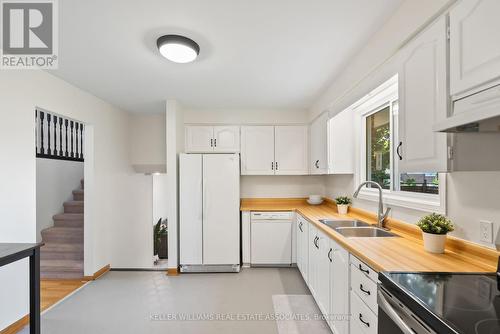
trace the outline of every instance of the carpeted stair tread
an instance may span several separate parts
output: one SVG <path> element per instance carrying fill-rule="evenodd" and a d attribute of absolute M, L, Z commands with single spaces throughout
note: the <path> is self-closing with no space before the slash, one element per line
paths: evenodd
<path fill-rule="evenodd" d="M 41 271 L 48 272 L 74 272 L 83 273 L 83 261 L 75 260 L 40 260 L 40 265 Z"/>
<path fill-rule="evenodd" d="M 63 203 L 64 209 L 64 213 L 83 213 L 84 211 L 84 201 L 67 201 Z"/>
<path fill-rule="evenodd" d="M 76 201 L 83 201 L 84 199 L 84 190 L 82 189 L 72 190 L 73 198 L 73 200 Z"/>

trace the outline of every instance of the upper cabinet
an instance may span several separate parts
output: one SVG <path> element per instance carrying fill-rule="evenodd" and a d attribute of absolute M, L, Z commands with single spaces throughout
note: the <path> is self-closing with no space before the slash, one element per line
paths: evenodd
<path fill-rule="evenodd" d="M 275 175 L 306 175 L 309 171 L 307 162 L 308 152 L 308 126 L 299 125 L 295 126 L 275 126 Z"/>
<path fill-rule="evenodd" d="M 310 174 L 325 174 L 328 172 L 327 149 L 327 133 L 328 113 L 325 112 L 318 117 L 310 126 L 310 155 L 309 162 Z"/>
<path fill-rule="evenodd" d="M 274 126 L 241 126 L 241 175 L 274 175 Z"/>
<path fill-rule="evenodd" d="M 213 134 L 214 142 L 214 152 L 227 153 L 236 153 L 240 151 L 240 126 L 214 126 L 214 136 Z"/>
<path fill-rule="evenodd" d="M 354 147 L 354 112 L 348 108 L 347 110 L 340 112 L 328 121 L 328 136 L 327 140 L 328 148 L 328 174 L 350 174 L 354 173 L 354 156 L 355 152 Z"/>
<path fill-rule="evenodd" d="M 303 175 L 308 174 L 307 158 L 308 150 L 307 151 L 308 135 L 307 126 L 300 125 L 296 126 L 242 126 L 241 131 L 242 135 L 241 150 L 241 175 Z"/>
<path fill-rule="evenodd" d="M 401 60 L 398 80 L 399 84 L 399 110 L 396 114 L 398 121 L 398 134 L 399 142 L 395 143 L 397 160 L 400 172 L 433 172 L 448 171 L 448 147 L 446 134 L 433 132 L 432 125 L 446 118 L 448 105 L 446 53 L 446 33 L 447 27 L 446 18 L 442 17 L 427 28 L 407 45 L 400 53 Z"/>
<path fill-rule="evenodd" d="M 185 151 L 188 153 L 211 153 L 215 152 L 222 153 L 236 153 L 240 151 L 240 131 L 239 126 L 213 126 L 191 125 L 187 125 L 185 128 Z"/>
<path fill-rule="evenodd" d="M 500 78 L 500 0 L 461 0 L 450 12 L 450 83 L 451 95 L 456 96 L 477 88 L 485 88 L 493 85 L 495 80 Z"/>

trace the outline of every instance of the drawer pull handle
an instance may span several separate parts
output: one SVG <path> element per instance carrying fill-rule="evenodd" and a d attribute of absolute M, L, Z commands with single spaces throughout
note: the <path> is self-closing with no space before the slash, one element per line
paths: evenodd
<path fill-rule="evenodd" d="M 333 250 L 331 247 L 328 253 L 328 258 L 331 263 L 332 261 L 332 259 L 331 254 Z"/>
<path fill-rule="evenodd" d="M 302 226 L 302 222 L 299 222 L 299 228 L 302 233 L 303 231 Z"/>
<path fill-rule="evenodd" d="M 358 265 L 360 271 L 361 271 L 367 274 L 368 276 L 370 273 L 370 271 L 366 269 L 363 268 L 361 264 Z"/>
<path fill-rule="evenodd" d="M 364 289 L 362 284 L 360 284 L 359 289 L 363 292 L 368 295 L 371 295 L 371 292 L 368 290 L 366 290 Z"/>
<path fill-rule="evenodd" d="M 359 319 L 362 323 L 368 327 L 370 327 L 370 323 L 363 320 L 362 314 L 360 312 L 359 315 Z"/>

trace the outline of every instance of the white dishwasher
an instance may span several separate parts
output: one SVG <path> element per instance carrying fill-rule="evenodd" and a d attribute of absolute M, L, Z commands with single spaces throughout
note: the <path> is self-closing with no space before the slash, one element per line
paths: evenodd
<path fill-rule="evenodd" d="M 251 257 L 251 266 L 290 266 L 292 262 L 292 230 L 293 212 L 251 212 Z"/>

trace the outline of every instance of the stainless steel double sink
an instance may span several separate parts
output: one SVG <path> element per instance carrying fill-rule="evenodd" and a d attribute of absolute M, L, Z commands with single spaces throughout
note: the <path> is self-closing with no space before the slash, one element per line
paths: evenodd
<path fill-rule="evenodd" d="M 358 220 L 346 220 L 324 219 L 320 219 L 319 221 L 332 229 L 346 237 L 396 237 L 398 236 L 388 231 L 378 227 L 372 226 L 365 222 Z"/>

